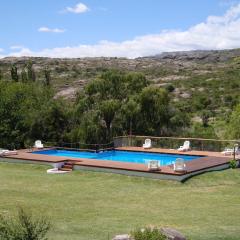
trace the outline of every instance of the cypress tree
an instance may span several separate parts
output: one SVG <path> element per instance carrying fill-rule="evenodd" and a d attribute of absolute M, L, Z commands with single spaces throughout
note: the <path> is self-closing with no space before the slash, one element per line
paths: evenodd
<path fill-rule="evenodd" d="M 28 81 L 28 77 L 27 72 L 25 66 L 21 73 L 21 78 L 22 82 L 27 82 Z"/>
<path fill-rule="evenodd" d="M 32 61 L 29 61 L 26 66 L 27 70 L 28 81 L 31 82 L 29 81 L 34 82 L 36 81 L 36 76 L 35 72 L 33 68 L 33 64 Z"/>
<path fill-rule="evenodd" d="M 11 71 L 11 77 L 13 81 L 18 82 L 19 79 L 17 66 L 14 64 L 13 66 L 12 64 Z"/>
<path fill-rule="evenodd" d="M 45 85 L 48 86 L 50 86 L 51 80 L 51 74 L 50 70 L 46 67 L 44 70 L 45 81 Z"/>

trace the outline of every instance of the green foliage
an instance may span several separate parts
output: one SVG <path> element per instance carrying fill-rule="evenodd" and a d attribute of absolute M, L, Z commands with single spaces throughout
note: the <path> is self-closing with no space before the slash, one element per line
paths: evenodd
<path fill-rule="evenodd" d="M 18 70 L 17 66 L 14 64 L 13 66 L 12 64 L 11 71 L 11 77 L 13 81 L 18 82 L 19 81 Z"/>
<path fill-rule="evenodd" d="M 196 123 L 192 125 L 192 127 L 187 134 L 189 136 L 195 138 L 193 137 L 200 138 L 217 139 L 217 136 L 213 127 L 213 126 L 204 127 L 203 125 L 199 123 Z"/>
<path fill-rule="evenodd" d="M 105 121 L 107 130 L 107 135 L 110 141 L 111 137 L 111 124 L 116 114 L 116 112 L 120 105 L 118 101 L 116 100 L 110 99 L 112 100 L 107 100 L 103 101 L 100 105 L 100 112 L 102 116 L 104 121 Z"/>
<path fill-rule="evenodd" d="M 26 68 L 25 67 L 22 69 L 21 76 L 21 80 L 24 84 L 25 83 L 28 81 L 28 77 Z"/>
<path fill-rule="evenodd" d="M 153 229 L 148 227 L 143 229 L 138 229 L 132 232 L 131 235 L 134 239 L 135 240 L 167 240 L 167 237 L 161 233 L 160 229 L 154 228 Z"/>
<path fill-rule="evenodd" d="M 37 84 L 33 84 L 15 83 L 7 82 L 5 83 L 0 83 L 0 144 L 3 147 L 13 148 L 18 147 L 24 147 L 24 142 L 30 138 L 31 134 L 30 130 L 34 120 L 34 116 L 40 113 L 42 108 L 51 105 L 52 94 L 50 89 L 46 89 L 36 85 Z M 43 129 L 46 126 L 42 126 Z"/>
<path fill-rule="evenodd" d="M 132 98 L 130 98 L 122 107 L 123 117 L 127 118 L 126 119 L 126 124 L 129 129 L 129 135 L 132 135 L 133 122 L 136 121 L 137 117 L 140 112 L 140 105 L 137 101 Z"/>
<path fill-rule="evenodd" d="M 227 134 L 229 138 L 238 139 L 240 138 L 240 103 L 239 106 L 238 104 L 232 113 L 230 117 L 228 126 L 228 130 Z"/>
<path fill-rule="evenodd" d="M 33 64 L 32 61 L 28 61 L 28 63 L 26 65 L 27 73 L 28 81 L 31 82 L 35 82 L 36 80 L 36 76 L 35 72 L 33 68 Z"/>
<path fill-rule="evenodd" d="M 158 135 L 169 135 L 179 133 L 188 127 L 190 122 L 185 112 L 174 108 L 171 104 L 168 91 L 157 87 L 149 86 L 149 83 L 143 75 L 138 73 L 125 74 L 117 71 L 106 71 L 98 78 L 90 82 L 77 96 L 76 101 L 72 104 L 61 99 L 53 99 L 53 93 L 51 89 L 48 85 L 50 80 L 50 73 L 47 68 L 45 74 L 46 79 L 44 86 L 36 83 L 29 79 L 31 75 L 29 72 L 33 71 L 31 62 L 22 70 L 22 83 L 13 83 L 9 82 L 0 84 L 0 117 L 1 123 L 0 130 L 0 144 L 2 147 L 15 148 L 20 148 L 28 145 L 36 139 L 41 139 L 45 141 L 58 142 L 68 141 L 75 142 L 95 143 L 110 142 L 113 136 L 127 134 L 135 134 Z"/>
<path fill-rule="evenodd" d="M 231 160 L 229 163 L 230 168 L 235 169 L 238 167 L 238 162 L 235 160 Z"/>
<path fill-rule="evenodd" d="M 169 104 L 169 97 L 167 91 L 164 89 L 157 88 L 157 87 L 150 86 L 143 89 L 139 97 L 140 101 L 141 110 L 143 125 L 142 127 L 150 134 L 158 135 L 162 135 L 164 132 L 164 127 L 167 127 L 170 118 L 169 109 L 170 111 Z"/>
<path fill-rule="evenodd" d="M 83 115 L 81 121 L 80 125 L 74 130 L 72 131 L 75 131 L 74 140 L 78 142 L 81 141 L 87 143 L 95 144 L 100 143 L 106 141 L 107 138 L 105 129 L 101 121 L 101 117 L 98 111 L 89 111 Z"/>
<path fill-rule="evenodd" d="M 51 71 L 47 68 L 44 69 L 44 73 L 45 81 L 44 82 L 46 86 L 50 86 L 51 80 Z"/>
<path fill-rule="evenodd" d="M 173 85 L 170 84 L 166 86 L 167 91 L 169 92 L 173 92 L 175 89 Z"/>
<path fill-rule="evenodd" d="M 50 229 L 50 222 L 45 218 L 37 218 L 33 217 L 31 213 L 29 213 L 24 210 L 20 208 L 17 217 L 12 217 L 12 218 L 2 215 L 0 215 L 0 239 L 3 240 L 47 240 L 46 235 L 47 233 Z"/>
<path fill-rule="evenodd" d="M 39 108 L 39 111 L 34 111 L 31 115 L 31 120 L 29 123 L 30 128 L 29 130 L 29 134 L 32 140 L 33 139 L 41 139 L 47 141 L 59 142 L 63 141 L 64 134 L 69 124 L 68 117 L 68 109 L 64 102 L 60 100 L 56 101 L 57 100 L 48 100 L 50 101 L 46 104 L 45 104 Z"/>

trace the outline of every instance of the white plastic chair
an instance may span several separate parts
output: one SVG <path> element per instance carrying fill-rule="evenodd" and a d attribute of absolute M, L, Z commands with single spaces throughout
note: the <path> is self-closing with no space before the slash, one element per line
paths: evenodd
<path fill-rule="evenodd" d="M 225 150 L 221 152 L 222 154 L 227 155 L 233 155 L 234 153 L 234 149 L 232 148 L 225 148 Z M 240 150 L 237 146 L 237 148 L 235 148 L 235 154 L 240 154 Z"/>
<path fill-rule="evenodd" d="M 190 150 L 190 141 L 185 141 L 182 147 L 181 145 L 178 149 L 178 151 L 183 151 L 181 152 L 188 151 Z"/>
<path fill-rule="evenodd" d="M 41 141 L 40 140 L 36 140 L 34 146 L 36 148 L 40 149 L 44 148 L 44 147 Z"/>
<path fill-rule="evenodd" d="M 173 163 L 174 171 L 179 172 L 185 172 L 186 170 L 186 164 L 184 163 L 184 159 L 180 158 L 177 158 L 175 161 L 174 165 Z"/>
<path fill-rule="evenodd" d="M 152 147 L 151 140 L 152 139 L 145 139 L 145 143 L 143 144 L 143 148 L 146 149 L 148 149 Z"/>
<path fill-rule="evenodd" d="M 6 150 L 2 149 L 1 151 L 0 149 L 0 156 L 5 156 L 16 155 L 19 153 L 15 150 L 11 151 L 10 150 Z"/>
<path fill-rule="evenodd" d="M 160 164 L 160 162 L 156 160 L 149 160 L 148 163 L 148 170 L 153 171 L 155 171 L 159 170 Z"/>

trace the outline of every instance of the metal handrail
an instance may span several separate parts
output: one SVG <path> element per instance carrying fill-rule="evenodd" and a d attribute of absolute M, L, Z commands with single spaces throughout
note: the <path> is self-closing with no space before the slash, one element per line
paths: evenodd
<path fill-rule="evenodd" d="M 183 137 L 164 137 L 148 136 L 132 135 L 125 135 L 127 136 L 122 136 L 114 137 L 114 139 L 125 138 L 142 138 L 159 139 L 164 139 L 181 140 L 190 140 L 203 141 L 207 141 L 224 142 L 234 142 L 232 143 L 240 142 L 240 140 L 233 140 L 217 139 L 209 139 L 199 138 Z"/>
<path fill-rule="evenodd" d="M 188 140 L 192 142 L 191 147 L 191 148 L 195 150 L 208 151 L 215 151 L 219 152 L 224 150 L 224 148 L 228 147 L 232 147 L 236 144 L 240 145 L 240 140 L 229 140 L 211 139 L 184 137 L 161 137 L 149 136 L 145 136 L 127 135 L 129 136 L 125 136 L 115 137 L 114 139 L 115 147 L 131 147 L 135 146 L 139 147 L 143 145 L 144 139 L 148 138 L 153 140 L 152 144 L 154 147 L 165 148 L 177 149 L 180 145 L 179 146 L 181 140 L 182 141 Z"/>
<path fill-rule="evenodd" d="M 113 149 L 114 145 L 114 142 L 99 144 L 90 144 L 78 142 L 62 142 L 56 143 L 58 142 L 53 142 L 43 141 L 43 144 L 49 146 L 47 147 L 52 147 L 64 149 L 73 150 L 78 150 L 95 151 L 99 151 Z M 76 147 L 73 147 L 74 146 Z"/>

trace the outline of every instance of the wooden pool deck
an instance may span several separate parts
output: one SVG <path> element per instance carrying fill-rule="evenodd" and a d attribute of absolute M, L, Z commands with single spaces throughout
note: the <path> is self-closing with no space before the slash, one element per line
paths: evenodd
<path fill-rule="evenodd" d="M 87 170 L 99 171 L 123 174 L 130 175 L 147 177 L 164 179 L 183 180 L 194 175 L 196 175 L 203 172 L 223 169 L 228 168 L 229 161 L 234 157 L 230 156 L 225 156 L 218 152 L 194 151 L 182 152 L 172 149 L 160 149 L 158 148 L 144 149 L 140 147 L 120 147 L 115 150 L 136 151 L 158 153 L 178 154 L 199 156 L 199 158 L 192 161 L 186 161 L 186 172 L 175 172 L 172 165 L 165 166 L 161 166 L 158 171 L 153 172 L 148 170 L 147 165 L 143 164 L 128 163 L 111 161 L 107 160 L 96 160 L 80 158 L 63 157 L 53 156 L 38 154 L 34 154 L 30 151 L 25 149 L 23 150 L 19 150 L 17 155 L 4 156 L 4 160 L 9 161 L 14 160 L 14 162 L 25 162 L 43 164 L 47 164 L 55 166 L 62 163 L 66 162 L 70 162 L 74 164 L 74 169 Z M 0 159 L 1 162 L 1 156 Z"/>

